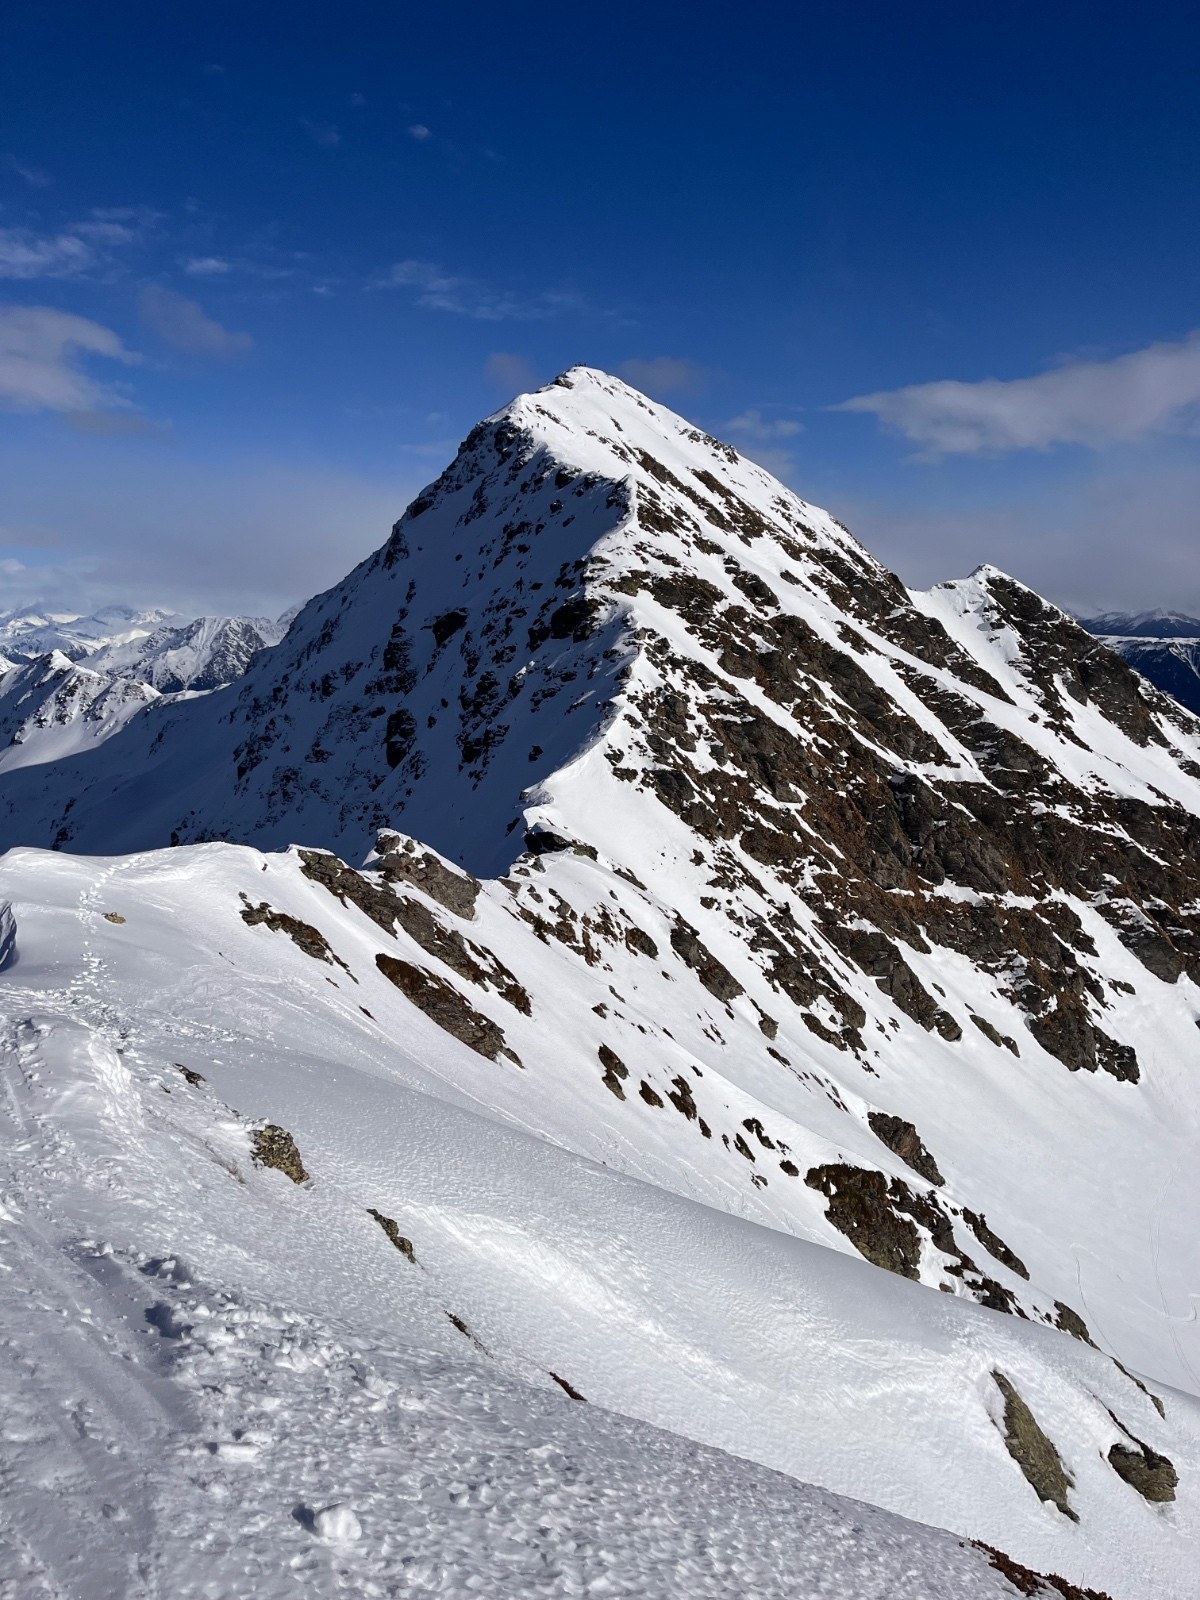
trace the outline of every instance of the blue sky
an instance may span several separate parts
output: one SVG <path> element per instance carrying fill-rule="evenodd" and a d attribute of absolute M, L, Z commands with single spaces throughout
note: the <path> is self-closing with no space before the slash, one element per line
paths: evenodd
<path fill-rule="evenodd" d="M 729 4 L 483 5 L 69 4 L 5 7 L 0 50 L 0 608 L 37 597 L 72 606 L 121 597 L 201 609 L 276 610 L 336 579 L 370 548 L 481 414 L 578 360 L 616 371 L 756 456 L 809 498 L 830 507 L 909 582 L 928 583 L 991 559 L 1070 606 L 1200 606 L 1200 312 L 1197 308 L 1200 13 L 1193 4 Z"/>

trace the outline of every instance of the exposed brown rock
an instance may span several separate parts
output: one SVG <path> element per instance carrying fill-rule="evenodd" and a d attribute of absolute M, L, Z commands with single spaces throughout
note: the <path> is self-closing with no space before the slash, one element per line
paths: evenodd
<path fill-rule="evenodd" d="M 268 1124 L 251 1133 L 251 1155 L 255 1164 L 280 1171 L 298 1185 L 307 1182 L 309 1175 L 304 1167 L 293 1136 L 279 1125 Z"/>
<path fill-rule="evenodd" d="M 398 1225 L 395 1220 L 372 1208 L 368 1208 L 368 1214 L 376 1221 L 395 1248 L 403 1254 L 410 1263 L 416 1264 L 415 1250 L 412 1241 L 400 1233 Z"/>
<path fill-rule="evenodd" d="M 1153 1503 L 1174 1502 L 1179 1480 L 1178 1473 L 1171 1461 L 1140 1441 L 1134 1440 L 1135 1448 L 1118 1443 L 1113 1445 L 1107 1454 L 1109 1462 L 1120 1477 L 1147 1500 Z"/>
<path fill-rule="evenodd" d="M 974 1212 L 968 1208 L 964 1208 L 962 1215 L 964 1220 L 978 1239 L 993 1257 L 1023 1279 L 1028 1280 L 1030 1275 L 1024 1263 L 988 1225 L 985 1217 Z"/>
<path fill-rule="evenodd" d="M 1054 1301 L 1055 1316 L 1055 1324 L 1061 1331 L 1065 1331 L 1073 1337 L 1096 1348 L 1084 1319 L 1070 1307 L 1061 1301 Z"/>
<path fill-rule="evenodd" d="M 1054 1504 L 1061 1513 L 1077 1523 L 1080 1519 L 1069 1503 L 1069 1491 L 1075 1482 L 1064 1466 L 1056 1447 L 1039 1426 L 1028 1406 L 1009 1379 L 998 1369 L 991 1374 L 1004 1398 L 1003 1434 L 1006 1447 L 1025 1477 L 1042 1501 Z"/>
<path fill-rule="evenodd" d="M 826 1215 L 830 1223 L 847 1236 L 859 1253 L 874 1264 L 911 1279 L 917 1279 L 920 1254 L 920 1235 L 912 1221 L 898 1213 L 889 1200 L 887 1179 L 879 1172 L 843 1165 L 828 1165 L 811 1169 L 805 1177 L 806 1184 L 824 1194 L 829 1202 Z"/>
<path fill-rule="evenodd" d="M 625 1093 L 621 1083 L 628 1078 L 628 1069 L 618 1056 L 607 1045 L 601 1044 L 598 1049 L 598 1054 L 601 1064 L 605 1069 L 602 1082 L 620 1100 L 625 1100 Z"/>
<path fill-rule="evenodd" d="M 431 852 L 421 849 L 413 840 L 405 840 L 393 833 L 383 831 L 377 839 L 381 875 L 389 882 L 406 882 L 426 893 L 454 914 L 465 919 L 472 918 L 480 887 L 479 881 L 468 874 L 449 868 Z"/>
<path fill-rule="evenodd" d="M 348 970 L 332 950 L 324 936 L 314 926 L 273 909 L 264 901 L 255 907 L 244 893 L 240 896 L 244 902 L 241 914 L 242 920 L 250 927 L 262 925 L 273 931 L 284 932 L 301 951 L 317 960 L 339 965 Z"/>
<path fill-rule="evenodd" d="M 941 1186 L 944 1180 L 936 1162 L 920 1138 L 914 1125 L 898 1117 L 878 1111 L 873 1111 L 868 1114 L 868 1124 L 881 1142 L 928 1182 Z"/>
<path fill-rule="evenodd" d="M 680 957 L 696 974 L 702 984 L 718 999 L 726 1002 L 739 996 L 744 992 L 742 986 L 719 960 L 710 953 L 700 940 L 696 930 L 681 921 L 673 929 L 670 938 L 671 946 Z"/>
<path fill-rule="evenodd" d="M 1052 1600 L 1055 1595 L 1061 1600 L 1113 1600 L 1106 1592 L 1078 1586 L 1056 1574 L 1041 1574 L 1016 1562 L 1004 1552 L 978 1541 L 971 1541 L 988 1554 L 992 1566 L 1003 1575 L 1021 1595 L 1037 1600 Z"/>
<path fill-rule="evenodd" d="M 450 985 L 436 975 L 402 960 L 382 953 L 376 956 L 376 966 L 402 993 L 438 1025 L 485 1058 L 494 1060 L 502 1054 L 515 1061 L 516 1057 L 506 1044 L 502 1029 L 494 1022 L 477 1011 Z"/>

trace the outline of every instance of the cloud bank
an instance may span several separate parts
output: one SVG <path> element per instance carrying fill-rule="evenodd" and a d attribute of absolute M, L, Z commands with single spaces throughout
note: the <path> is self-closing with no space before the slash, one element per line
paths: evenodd
<path fill-rule="evenodd" d="M 1030 449 L 1042 450 L 1063 442 L 1095 447 L 1140 440 L 1149 435 L 1192 424 L 1200 407 L 1200 334 L 1198 330 L 1177 343 L 1158 343 L 1109 361 L 1074 361 L 1035 377 L 1005 381 L 990 379 L 975 383 L 946 380 L 855 397 L 832 409 L 876 415 L 885 428 L 900 434 L 919 446 L 923 457 Z"/>
<path fill-rule="evenodd" d="M 501 289 L 473 277 L 451 274 L 432 262 L 416 259 L 407 259 L 393 264 L 376 287 L 414 289 L 416 305 L 483 321 L 534 321 L 588 309 L 582 297 L 572 291 L 543 291 L 528 296 Z"/>

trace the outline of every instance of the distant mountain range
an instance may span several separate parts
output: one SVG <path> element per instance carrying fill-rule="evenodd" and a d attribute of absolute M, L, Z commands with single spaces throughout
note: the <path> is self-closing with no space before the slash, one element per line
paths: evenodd
<path fill-rule="evenodd" d="M 1200 714 L 1200 619 L 1174 611 L 1157 610 L 1130 614 L 1112 613 L 1081 619 L 1082 625 L 1116 651 L 1146 678 L 1194 712 Z"/>
<path fill-rule="evenodd" d="M 27 608 L 0 614 L 0 771 L 47 762 L 103 742 L 145 706 L 164 695 L 205 693 L 230 683 L 243 674 L 257 653 L 282 638 L 292 612 L 277 621 L 256 617 L 184 617 L 158 607 L 143 610 L 115 605 L 85 616 Z"/>

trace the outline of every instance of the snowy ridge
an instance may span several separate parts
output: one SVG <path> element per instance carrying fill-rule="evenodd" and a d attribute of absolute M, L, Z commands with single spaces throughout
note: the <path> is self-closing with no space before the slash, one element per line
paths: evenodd
<path fill-rule="evenodd" d="M 205 616 L 159 628 L 136 640 L 110 643 L 89 653 L 83 662 L 90 669 L 138 679 L 166 694 L 188 690 L 205 691 L 221 687 L 241 677 L 258 651 L 278 642 L 285 630 L 265 618 Z"/>
<path fill-rule="evenodd" d="M 29 660 L 57 650 L 76 661 L 101 647 L 136 644 L 164 625 L 181 624 L 185 619 L 161 607 L 144 609 L 114 604 L 87 616 L 28 607 L 0 613 L 0 651 L 11 657 Z"/>
<path fill-rule="evenodd" d="M 1200 725 L 1062 613 L 996 569 L 912 595 L 839 525 L 728 448 L 604 374 L 575 369 L 480 425 L 375 556 L 307 608 L 237 684 L 190 701 L 157 702 L 97 751 L 0 778 L 3 840 L 130 857 L 98 862 L 17 851 L 0 868 L 0 890 L 17 908 L 11 1011 L 100 1029 L 139 1084 L 168 1069 L 177 1040 L 219 1100 L 293 1132 L 314 1180 L 287 1205 L 373 1207 L 453 1278 L 459 1320 L 517 1377 L 555 1372 L 594 1401 L 971 1538 L 1115 1596 L 1191 1595 L 1197 1516 L 1196 1136 L 1200 1130 Z M 998 1371 L 1030 1409 L 1072 1481 L 1044 1500 L 1003 1441 L 1009 1419 Z M 206 1234 L 201 1277 L 241 1296 L 246 1225 L 229 1217 Z M 208 1102 L 190 1135 L 243 1167 L 249 1133 Z M 124 1222 L 112 1234 L 128 1258 L 185 1247 Z M 341 1308 L 365 1337 L 373 1313 L 341 1278 L 320 1316 Z M 467 1171 L 446 1152 L 477 1146 L 450 1113 L 492 1119 Z M 325 1218 L 330 1263 L 349 1248 L 348 1222 Z M 557 1194 L 587 1219 L 568 1245 Z M 226 845 L 155 852 L 204 838 L 243 841 L 279 855 Z M 1150 1478 L 1134 1488 L 1124 1450 Z"/>
<path fill-rule="evenodd" d="M 57 649 L 29 663 L 3 665 L 0 675 L 0 772 L 40 763 L 57 761 L 104 741 L 136 714 L 159 697 L 158 691 L 148 684 L 95 671 L 77 664 Z"/>
<path fill-rule="evenodd" d="M 1134 613 L 1109 613 L 1079 618 L 1080 623 L 1090 632 L 1104 638 L 1186 639 L 1194 642 L 1200 639 L 1200 619 L 1183 613 L 1161 609 Z"/>
<path fill-rule="evenodd" d="M 15 1485 L 0 1525 L 23 1564 L 23 1594 L 56 1593 L 74 1555 L 92 1574 L 82 1596 L 285 1595 L 301 1573 L 310 1594 L 371 1593 L 370 1583 L 461 1594 L 480 1570 L 508 1594 L 765 1595 L 901 1600 L 1014 1594 L 982 1558 L 957 1542 L 836 1499 L 842 1493 L 943 1526 L 1117 1595 L 1188 1595 L 1197 1527 L 1200 1408 L 1190 1397 L 1144 1387 L 1087 1345 L 914 1284 L 571 1155 L 543 1133 L 496 1125 L 478 1113 L 503 1071 L 416 1013 L 377 968 L 376 952 L 417 953 L 298 870 L 299 858 L 208 846 L 104 862 L 17 851 L 3 865 L 17 930 L 5 982 L 13 1025 L 4 1055 L 4 1198 L 10 1274 L 0 1280 L 0 1335 L 21 1354 L 22 1388 L 13 1396 Z M 1005 1410 L 995 1371 L 1012 1383 L 1054 1442 L 1070 1480 L 1068 1515 L 1040 1502 L 1004 1445 Z M 1170 1458 L 1185 1489 L 1173 1506 L 1151 1506 L 1112 1470 L 1107 1454 L 1132 1438 Z M 304 1184 L 255 1162 L 255 1137 L 267 1123 L 294 1136 Z M 733 1451 L 740 1463 L 661 1439 L 609 1411 Z M 296 917 L 291 930 L 243 918 L 264 896 Z M 833 1495 L 774 1480 L 748 1461 L 826 1485 Z M 61 1396 L 75 1420 L 65 1435 L 46 1421 Z M 331 958 L 313 956 L 318 921 Z M 317 1524 L 331 1505 L 353 1515 Z"/>

